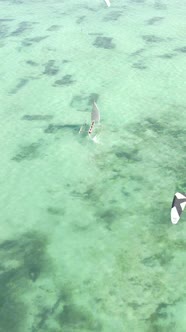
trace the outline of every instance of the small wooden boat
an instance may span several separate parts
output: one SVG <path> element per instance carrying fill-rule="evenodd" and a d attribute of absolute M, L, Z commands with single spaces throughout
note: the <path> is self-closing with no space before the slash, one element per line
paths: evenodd
<path fill-rule="evenodd" d="M 79 133 L 88 133 L 88 135 L 93 141 L 97 143 L 97 137 L 99 133 L 100 129 L 100 112 L 96 103 L 95 101 L 93 104 L 91 115 L 91 123 L 89 127 L 87 129 L 87 124 L 82 125 L 79 131 Z"/>
<path fill-rule="evenodd" d="M 91 125 L 88 132 L 89 135 L 92 134 L 93 130 L 94 130 L 95 124 L 99 124 L 100 122 L 100 113 L 97 105 L 94 101 L 93 106 L 91 114 Z"/>

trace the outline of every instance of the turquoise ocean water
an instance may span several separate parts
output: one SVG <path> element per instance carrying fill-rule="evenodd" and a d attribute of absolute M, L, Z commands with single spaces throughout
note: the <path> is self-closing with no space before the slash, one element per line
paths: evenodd
<path fill-rule="evenodd" d="M 0 0 L 0 138 L 1 164 L 0 173 L 0 332 L 182 332 L 186 332 L 186 252 L 186 213 L 176 226 L 170 223 L 170 205 L 175 191 L 186 191 L 186 29 L 186 2 L 179 0 L 113 0 L 109 9 L 103 0 L 36 1 L 24 0 Z M 101 114 L 101 129 L 98 145 L 79 133 L 79 129 L 85 121 L 89 123 L 93 100 L 98 104 Z"/>

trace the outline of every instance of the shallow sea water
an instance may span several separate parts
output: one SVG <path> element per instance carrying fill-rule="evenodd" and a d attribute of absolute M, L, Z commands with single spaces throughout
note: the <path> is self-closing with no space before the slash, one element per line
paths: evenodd
<path fill-rule="evenodd" d="M 106 332 L 186 332 L 185 272 L 186 213 L 175 227 L 170 221 L 170 208 L 174 191 L 186 191 L 186 96 L 186 26 L 185 1 L 137 0 L 130 1 L 113 0 L 109 9 L 102 0 L 88 1 L 44 1 L 0 0 L 0 135 L 1 139 L 0 208 L 0 332 L 87 332 L 91 331 Z M 79 129 L 86 120 L 89 124 L 93 99 L 97 101 L 101 114 L 102 128 L 98 145 L 79 133 Z"/>

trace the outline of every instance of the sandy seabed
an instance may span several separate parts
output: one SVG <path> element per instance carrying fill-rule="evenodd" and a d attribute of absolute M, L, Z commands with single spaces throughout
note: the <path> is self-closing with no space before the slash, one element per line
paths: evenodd
<path fill-rule="evenodd" d="M 176 227 L 170 223 L 170 207 L 174 191 L 186 191 L 186 59 L 186 22 L 185 5 L 183 1 L 147 0 L 111 1 L 111 7 L 107 8 L 104 1 L 98 0 L 38 1 L 0 0 L 0 142 L 1 146 L 0 191 L 0 332 L 186 332 L 185 274 L 186 246 L 186 214 Z M 94 144 L 87 136 L 79 134 L 79 129 L 85 121 L 89 123 L 92 103 L 95 99 L 101 112 L 101 131 L 98 144 Z"/>

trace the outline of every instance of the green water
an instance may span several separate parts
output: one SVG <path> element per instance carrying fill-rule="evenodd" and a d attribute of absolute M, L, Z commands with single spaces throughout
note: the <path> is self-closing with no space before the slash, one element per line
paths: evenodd
<path fill-rule="evenodd" d="M 186 302 L 185 298 L 186 282 L 185 253 L 186 213 L 175 227 L 170 221 L 170 208 L 174 191 L 186 191 L 186 96 L 186 26 L 185 1 L 137 0 L 129 1 L 113 0 L 109 9 L 103 0 L 34 1 L 0 0 L 0 142 L 1 146 L 0 191 L 0 332 L 155 332 L 186 332 Z M 77 132 L 84 122 L 89 123 L 93 99 L 97 101 L 101 114 L 102 129 L 98 145 Z"/>

